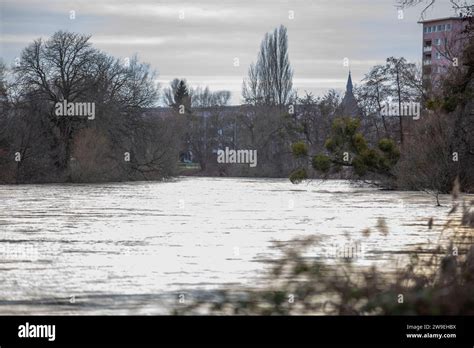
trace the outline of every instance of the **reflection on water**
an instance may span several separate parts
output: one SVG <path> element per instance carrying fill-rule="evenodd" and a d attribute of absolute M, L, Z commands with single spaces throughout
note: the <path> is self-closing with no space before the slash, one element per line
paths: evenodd
<path fill-rule="evenodd" d="M 316 235 L 322 239 L 310 252 L 308 256 L 321 258 L 324 262 L 336 262 L 340 256 L 351 252 L 355 262 L 362 265 L 379 264 L 392 266 L 402 251 L 408 251 L 418 244 L 437 239 L 437 231 L 425 228 L 429 216 L 444 216 L 449 207 L 436 208 L 432 197 L 422 193 L 385 191 L 352 185 L 346 181 L 314 181 L 295 186 L 285 179 L 181 178 L 173 182 L 159 183 L 142 182 L 109 184 L 77 184 L 0 186 L 0 314 L 69 314 L 163 314 L 162 302 L 202 291 L 237 286 L 255 286 L 261 278 L 267 261 L 281 255 L 274 241 L 288 242 L 297 237 Z M 374 226 L 380 223 L 380 217 L 385 217 L 386 232 Z M 444 203 L 450 198 L 443 196 Z"/>

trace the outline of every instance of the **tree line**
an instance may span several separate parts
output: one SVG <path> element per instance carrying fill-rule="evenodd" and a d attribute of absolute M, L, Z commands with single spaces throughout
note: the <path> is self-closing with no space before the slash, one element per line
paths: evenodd
<path fill-rule="evenodd" d="M 319 98 L 309 93 L 300 96 L 292 86 L 293 70 L 289 60 L 287 28 L 281 26 L 264 36 L 256 62 L 250 65 L 242 87 L 243 105 L 229 106 L 230 92 L 189 87 L 185 78 L 177 78 L 161 91 L 155 81 L 156 75 L 149 65 L 141 62 L 135 57 L 126 62 L 103 53 L 89 43 L 90 36 L 60 31 L 47 40 L 36 40 L 23 50 L 19 64 L 9 69 L 4 64 L 0 64 L 0 180 L 7 183 L 36 182 L 139 180 L 159 179 L 179 174 L 177 166 L 182 151 L 189 151 L 200 166 L 202 175 L 289 177 L 295 182 L 314 177 L 341 177 L 359 180 L 374 179 L 385 187 L 424 190 L 435 193 L 447 192 L 456 176 L 465 190 L 473 190 L 473 78 L 473 38 L 469 35 L 458 66 L 451 68 L 438 86 L 428 88 L 422 82 L 422 71 L 417 65 L 408 62 L 402 57 L 389 57 L 384 64 L 373 66 L 353 92 L 359 106 L 356 117 L 345 115 L 341 95 L 332 89 Z M 227 147 L 258 150 L 258 166 L 217 164 L 216 149 Z M 53 113 L 55 104 L 66 101 L 94 103 L 97 115 L 93 121 L 79 117 L 59 117 Z M 404 117 L 387 117 L 382 110 L 388 101 L 400 105 L 404 102 L 419 102 L 423 108 L 420 119 L 414 120 Z M 160 101 L 169 107 L 166 115 L 154 113 Z"/>

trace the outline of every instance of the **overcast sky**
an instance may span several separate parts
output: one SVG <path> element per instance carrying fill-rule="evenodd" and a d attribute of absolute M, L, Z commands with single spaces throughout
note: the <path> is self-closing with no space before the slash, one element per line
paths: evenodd
<path fill-rule="evenodd" d="M 348 68 L 343 66 L 343 58 L 348 57 L 354 83 L 358 84 L 371 66 L 381 63 L 389 56 L 403 56 L 413 62 L 421 61 L 421 25 L 417 23 L 422 7 L 411 8 L 404 11 L 404 19 L 398 19 L 398 12 L 394 0 L 207 0 L 181 1 L 123 0 L 77 0 L 73 1 L 55 0 L 0 0 L 0 56 L 8 65 L 19 55 L 23 47 L 36 38 L 49 36 L 59 29 L 90 34 L 95 46 L 117 57 L 129 57 L 137 53 L 141 61 L 147 62 L 158 72 L 159 82 L 166 84 L 175 77 L 184 77 L 193 86 L 209 85 L 211 90 L 227 89 L 232 91 L 232 104 L 240 104 L 242 80 L 246 75 L 249 64 L 256 59 L 260 43 L 265 33 L 282 24 L 288 27 L 290 61 L 294 70 L 294 85 L 302 95 L 305 90 L 320 96 L 331 87 L 343 91 L 347 78 Z M 438 0 L 435 8 L 427 13 L 427 19 L 454 15 L 448 0 Z M 70 19 L 70 11 L 75 11 L 75 19 Z M 234 66 L 235 58 L 239 61 L 240 66 Z M 290 11 L 294 18 L 290 19 Z"/>

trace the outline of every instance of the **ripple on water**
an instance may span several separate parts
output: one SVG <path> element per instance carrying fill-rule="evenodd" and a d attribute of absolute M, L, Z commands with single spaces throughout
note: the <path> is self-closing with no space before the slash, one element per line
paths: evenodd
<path fill-rule="evenodd" d="M 270 262 L 281 256 L 281 250 L 275 246 L 275 240 L 289 244 L 295 238 L 319 236 L 321 241 L 308 251 L 307 256 L 329 262 L 335 261 L 325 256 L 335 248 L 356 242 L 362 243 L 365 249 L 364 257 L 353 261 L 362 265 L 389 263 L 411 251 L 417 244 L 436 239 L 437 232 L 426 228 L 424 220 L 431 216 L 444 216 L 447 210 L 434 207 L 432 197 L 415 192 L 381 191 L 371 187 L 355 186 L 344 180 L 324 181 L 314 180 L 296 187 L 286 179 L 230 178 L 180 178 L 169 182 L 142 182 L 107 184 L 27 185 L 0 186 L 0 314 L 56 314 L 60 313 L 107 314 L 159 314 L 157 303 L 169 301 L 181 291 L 197 292 L 235 286 L 254 286 Z M 379 217 L 384 217 L 388 233 L 379 233 L 376 227 Z M 362 237 L 362 231 L 369 228 L 371 232 L 368 237 Z M 74 306 L 67 301 L 72 295 L 77 297 Z M 446 203 L 448 196 L 441 196 Z"/>

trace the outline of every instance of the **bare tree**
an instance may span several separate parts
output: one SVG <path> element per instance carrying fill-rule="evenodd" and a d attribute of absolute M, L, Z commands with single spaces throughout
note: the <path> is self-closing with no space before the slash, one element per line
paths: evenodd
<path fill-rule="evenodd" d="M 396 0 L 396 5 L 402 8 L 413 7 L 419 5 L 425 6 L 424 7 L 421 12 L 420 17 L 424 19 L 425 13 L 426 15 L 427 10 L 436 4 L 437 0 Z M 470 0 L 449 0 L 453 8 L 459 15 L 469 17 L 467 16 L 472 15 L 473 6 Z"/>
<path fill-rule="evenodd" d="M 228 105 L 231 95 L 230 91 L 223 90 L 221 91 L 211 91 L 208 86 L 203 88 L 199 87 L 194 88 L 190 88 L 186 87 L 189 97 L 191 100 L 191 107 L 202 107 L 223 106 Z M 162 99 L 164 104 L 169 106 L 173 106 L 177 105 L 176 96 L 182 80 L 186 86 L 186 79 L 182 79 L 174 78 L 170 83 L 170 85 L 163 90 L 163 95 Z"/>
<path fill-rule="evenodd" d="M 228 105 L 231 95 L 230 91 L 224 91 L 226 90 L 218 91 L 210 91 L 209 87 L 207 86 L 204 88 L 199 87 L 195 88 L 191 88 L 190 94 L 191 96 L 191 107 L 204 107 L 223 106 Z"/>
<path fill-rule="evenodd" d="M 402 103 L 415 100 L 420 101 L 421 83 L 420 74 L 416 74 L 416 67 L 413 63 L 409 63 L 402 57 L 400 58 L 390 57 L 386 59 L 386 64 L 384 68 L 384 73 L 387 77 L 387 81 L 392 94 L 398 104 L 398 110 L 402 110 Z M 400 112 L 399 119 L 399 130 L 400 142 L 403 143 L 404 137 L 403 120 Z"/>
<path fill-rule="evenodd" d="M 248 77 L 243 83 L 242 94 L 244 99 L 247 104 L 254 104 L 276 105 L 280 106 L 290 104 L 294 93 L 292 86 L 293 71 L 290 65 L 288 53 L 288 40 L 287 29 L 282 25 L 271 33 L 266 34 L 261 44 L 258 59 L 256 64 L 251 64 L 248 71 Z"/>
<path fill-rule="evenodd" d="M 164 88 L 163 90 L 162 99 L 164 104 L 168 106 L 174 106 L 175 104 L 175 95 L 178 88 L 179 84 L 182 79 L 181 79 L 176 78 L 171 81 L 169 86 Z"/>
<path fill-rule="evenodd" d="M 65 100 L 73 102 L 84 97 L 90 86 L 88 82 L 90 75 L 96 70 L 92 66 L 96 61 L 93 56 L 98 54 L 93 50 L 88 42 L 89 36 L 70 33 L 60 31 L 54 34 L 52 38 L 46 42 L 40 39 L 35 41 L 23 50 L 20 65 L 14 69 L 20 83 L 25 91 L 36 91 L 38 95 L 53 104 Z M 50 120 L 59 130 L 60 141 L 64 146 L 63 158 L 58 163 L 61 169 L 67 169 L 70 157 L 72 136 L 79 123 L 84 122 L 83 118 L 73 120 L 63 117 L 54 117 L 54 107 L 51 107 Z"/>
<path fill-rule="evenodd" d="M 384 72 L 384 67 L 381 65 L 376 65 L 366 74 L 363 80 L 363 84 L 358 91 L 358 101 L 366 112 L 367 116 L 374 116 L 381 119 L 384 131 L 384 136 L 386 136 L 389 132 L 385 118 L 381 113 L 383 105 L 382 105 L 390 93 L 387 87 L 387 77 Z M 378 132 L 377 124 L 376 126 Z"/>
<path fill-rule="evenodd" d="M 397 169 L 397 180 L 399 185 L 407 189 L 418 190 L 426 192 L 433 195 L 436 199 L 436 205 L 440 205 L 439 198 L 439 194 L 447 192 L 451 189 L 454 179 L 460 173 L 460 162 L 453 161 L 454 123 L 452 119 L 446 118 L 443 114 L 435 113 L 425 117 L 422 124 L 418 125 L 415 130 L 416 137 L 410 137 L 404 150 L 402 161 L 399 162 Z"/>
<path fill-rule="evenodd" d="M 156 105 L 158 90 L 155 81 L 155 74 L 147 64 L 140 63 L 135 55 L 126 64 L 92 47 L 89 42 L 89 36 L 73 33 L 58 31 L 47 42 L 40 39 L 27 46 L 22 52 L 20 64 L 13 69 L 17 92 L 12 93 L 17 101 L 7 119 L 11 121 L 7 137 L 24 140 L 14 146 L 23 149 L 25 155 L 23 159 L 28 159 L 28 152 L 36 151 L 30 158 L 28 163 L 22 162 L 21 167 L 34 164 L 33 158 L 37 159 L 42 156 L 36 150 L 40 150 L 54 160 L 56 168 L 53 174 L 63 173 L 66 180 L 72 180 L 70 164 L 74 160 L 75 150 L 80 151 L 78 158 L 84 161 L 83 169 L 89 166 L 104 167 L 103 163 L 112 163 L 122 168 L 113 179 L 124 178 L 123 174 L 128 172 L 130 167 L 122 160 L 125 151 L 143 151 L 136 146 L 146 145 L 135 140 L 153 136 L 144 131 L 146 127 L 142 115 L 143 109 Z M 62 101 L 73 102 L 87 102 L 95 104 L 96 118 L 89 122 L 86 117 L 73 116 L 67 117 L 58 117 L 55 113 L 55 104 Z M 89 158 L 83 141 L 75 137 L 97 138 L 97 144 L 109 144 L 107 155 L 95 156 L 90 151 Z M 30 178 L 25 176 L 25 181 L 34 181 L 39 180 L 32 169 Z M 166 149 L 166 145 L 155 138 L 153 143 Z M 41 140 L 44 147 L 30 140 Z M 75 175 L 81 178 L 92 178 L 85 175 Z M 94 128 L 94 131 L 81 131 L 87 128 Z M 13 114 L 21 114 L 21 117 L 14 118 Z M 113 166 L 105 168 L 110 172 Z M 94 164 L 96 159 L 103 162 Z M 75 165 L 75 169 L 82 167 Z"/>

